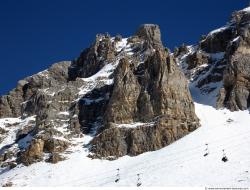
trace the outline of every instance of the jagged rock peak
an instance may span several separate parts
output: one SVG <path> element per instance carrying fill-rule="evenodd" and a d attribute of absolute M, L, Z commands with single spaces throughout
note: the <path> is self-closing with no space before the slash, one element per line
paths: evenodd
<path fill-rule="evenodd" d="M 162 46 L 160 29 L 158 25 L 147 24 L 141 26 L 135 35 L 124 39 L 120 36 L 112 37 L 107 34 L 99 34 L 92 45 L 83 51 L 78 58 L 71 62 L 64 62 L 56 64 L 44 71 L 20 81 L 17 87 L 6 96 L 0 97 L 0 118 L 17 117 L 11 120 L 0 119 L 0 131 L 1 123 L 5 126 L 12 126 L 18 133 L 12 137 L 12 144 L 0 152 L 0 160 L 6 165 L 13 164 L 8 162 L 7 155 L 17 164 L 21 163 L 27 165 L 43 160 L 54 163 L 67 158 L 64 153 L 73 146 L 82 146 L 74 138 L 81 138 L 81 135 L 90 135 L 94 138 L 86 143 L 84 147 L 88 147 L 93 157 L 115 158 L 126 155 L 137 155 L 145 152 L 159 149 L 186 135 L 199 127 L 199 120 L 195 114 L 194 105 L 187 84 L 186 78 L 180 71 L 171 54 Z M 7 147 L 1 141 L 10 135 L 12 131 L 2 130 L 3 134 L 0 138 L 0 147 Z M 13 149 L 17 144 L 21 145 L 18 149 Z M 10 122 L 15 121 L 15 125 Z"/>
<path fill-rule="evenodd" d="M 151 44 L 154 46 L 161 47 L 162 47 L 161 35 L 160 28 L 158 25 L 154 24 L 144 24 L 142 25 L 141 25 L 135 34 L 136 35 L 139 37 L 140 37 L 146 40 Z"/>

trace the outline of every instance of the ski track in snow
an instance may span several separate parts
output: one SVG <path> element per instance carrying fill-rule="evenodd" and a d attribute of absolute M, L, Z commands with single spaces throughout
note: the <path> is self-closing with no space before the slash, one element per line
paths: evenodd
<path fill-rule="evenodd" d="M 250 181 L 249 177 L 250 164 L 249 149 L 250 141 L 249 137 L 250 133 L 249 122 L 250 124 L 249 110 L 245 111 L 231 112 L 225 109 L 217 110 L 213 107 L 195 103 L 196 112 L 201 121 L 201 127 L 192 133 L 168 146 L 157 151 L 145 153 L 135 157 L 125 156 L 114 161 L 91 159 L 87 157 L 88 151 L 82 145 L 88 142 L 90 137 L 75 139 L 80 144 L 70 149 L 75 153 L 68 155 L 68 159 L 57 164 L 51 164 L 43 162 L 37 163 L 27 167 L 23 166 L 19 166 L 8 172 L 3 173 L 0 177 L 1 184 L 10 181 L 17 186 L 136 186 L 137 178 L 137 174 L 140 173 L 141 181 L 143 186 L 228 186 L 232 187 L 237 186 L 250 186 Z M 222 150 L 224 148 L 229 161 L 225 163 L 221 161 L 222 155 Z M 115 181 L 118 167 L 120 170 L 120 180 L 117 184 Z M 208 143 L 209 151 L 209 155 L 205 157 L 202 155 L 205 153 L 206 143 Z"/>

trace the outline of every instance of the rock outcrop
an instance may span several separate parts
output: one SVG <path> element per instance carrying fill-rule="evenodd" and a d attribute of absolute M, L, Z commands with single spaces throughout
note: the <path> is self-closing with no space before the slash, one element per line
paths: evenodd
<path fill-rule="evenodd" d="M 58 163 L 59 162 L 65 160 L 65 158 L 58 153 L 52 153 L 51 155 L 47 160 L 47 162 L 54 164 Z"/>
<path fill-rule="evenodd" d="M 250 49 L 250 37 L 249 33 L 250 13 L 249 8 L 247 8 L 233 13 L 229 22 L 227 25 L 211 32 L 206 36 L 202 38 L 197 46 L 188 46 L 186 52 L 180 50 L 184 48 L 182 47 L 177 50 L 175 56 L 182 67 L 187 77 L 191 80 L 192 84 L 200 90 L 203 95 L 214 97 L 214 101 L 211 105 L 220 108 L 226 107 L 232 111 L 240 110 L 244 110 L 248 108 L 250 104 L 250 98 L 249 94 L 250 90 L 249 85 L 249 76 L 250 66 L 249 57 Z M 202 102 L 206 104 L 210 102 Z"/>
<path fill-rule="evenodd" d="M 147 151 L 152 151 L 163 147 L 182 137 L 195 129 L 199 126 L 199 122 L 194 112 L 194 105 L 188 89 L 187 82 L 184 76 L 180 71 L 170 54 L 166 52 L 161 43 L 159 27 L 154 25 L 146 25 L 140 27 L 139 31 L 135 34 L 139 39 L 145 48 L 144 51 L 149 52 L 145 61 L 140 63 L 134 62 L 126 58 L 121 59 L 117 68 L 114 74 L 114 84 L 108 104 L 103 118 L 104 122 L 104 129 L 91 143 L 92 146 L 91 151 L 98 157 L 119 157 L 127 154 L 132 155 L 137 155 Z M 140 126 L 132 129 L 130 128 L 122 127 L 122 124 L 140 123 L 144 123 Z"/>
<path fill-rule="evenodd" d="M 74 80 L 78 77 L 83 78 L 89 77 L 96 73 L 108 62 L 112 62 L 113 59 L 114 61 L 115 53 L 114 44 L 112 43 L 111 38 L 108 34 L 104 34 L 106 35 L 97 35 L 94 43 L 91 47 L 86 49 L 82 52 L 77 60 L 73 61 L 70 67 L 68 72 L 69 76 L 68 80 Z"/>
<path fill-rule="evenodd" d="M 228 54 L 227 52 L 228 60 L 228 64 L 225 70 L 223 79 L 224 87 L 221 89 L 220 94 L 218 101 L 218 107 L 224 106 L 228 108 L 233 111 L 236 110 L 243 110 L 247 109 L 250 105 L 250 80 L 249 76 L 250 66 L 250 35 L 249 31 L 250 15 L 249 11 L 244 10 L 234 13 L 232 17 L 232 21 L 234 21 L 234 30 L 235 34 L 234 38 L 232 42 L 228 48 Z"/>
<path fill-rule="evenodd" d="M 56 152 L 61 152 L 65 150 L 69 147 L 70 143 L 66 143 L 68 138 L 77 136 L 81 133 L 80 126 L 77 116 L 78 107 L 75 102 L 78 97 L 79 87 L 81 87 L 83 82 L 81 81 L 68 82 L 68 69 L 71 64 L 71 62 L 64 61 L 53 65 L 48 69 L 35 75 L 26 78 L 18 82 L 18 86 L 7 95 L 1 97 L 0 108 L 0 117 L 3 118 L 14 118 L 19 117 L 18 121 L 15 125 L 7 123 L 3 125 L 6 127 L 5 132 L 3 135 L 3 140 L 10 135 L 11 131 L 15 129 L 16 134 L 12 144 L 4 145 L 4 144 L 0 146 L 0 155 L 6 155 L 11 152 L 11 154 L 8 158 L 3 160 L 3 165 L 9 161 L 15 159 L 17 163 L 21 163 L 28 165 L 38 161 L 44 160 L 44 153 L 52 154 Z M 66 140 L 64 141 L 57 139 L 59 137 Z"/>
<path fill-rule="evenodd" d="M 27 150 L 21 154 L 20 159 L 21 162 L 26 165 L 29 165 L 35 162 L 40 161 L 42 160 L 43 154 L 44 145 L 44 141 L 40 139 L 34 139 L 31 143 Z"/>
<path fill-rule="evenodd" d="M 135 35 L 144 40 L 149 44 L 147 45 L 152 45 L 154 47 L 162 48 L 161 34 L 160 29 L 158 25 L 150 24 L 143 24 L 145 25 L 141 25 L 138 30 L 135 34 Z"/>
<path fill-rule="evenodd" d="M 157 150 L 175 141 L 199 127 L 199 120 L 195 115 L 193 102 L 188 87 L 186 79 L 178 67 L 172 55 L 162 45 L 159 26 L 151 24 L 141 25 L 134 35 L 128 38 L 123 38 L 119 35 L 114 38 L 106 34 L 97 35 L 94 43 L 80 54 L 79 58 L 71 62 L 63 62 L 52 65 L 49 69 L 19 81 L 17 87 L 7 95 L 0 98 L 0 118 L 12 117 L 12 119 L 0 119 L 5 128 L 0 127 L 0 131 L 3 135 L 0 140 L 4 143 L 0 146 L 0 157 L 2 167 L 11 166 L 21 163 L 28 165 L 40 161 L 46 161 L 54 164 L 67 158 L 64 154 L 73 146 L 87 147 L 91 152 L 91 157 L 112 159 L 126 155 L 137 155 L 147 151 Z M 94 137 L 88 144 L 80 145 L 76 138 L 85 138 L 85 134 Z M 4 140 L 8 135 L 15 134 L 11 144 L 5 145 Z"/>

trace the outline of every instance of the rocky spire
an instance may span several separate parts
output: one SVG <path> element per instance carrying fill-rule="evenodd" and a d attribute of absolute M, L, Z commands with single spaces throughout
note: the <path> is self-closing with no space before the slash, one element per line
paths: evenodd
<path fill-rule="evenodd" d="M 128 55 L 121 59 L 114 73 L 114 81 L 112 89 L 109 93 L 110 97 L 102 117 L 104 122 L 103 129 L 90 143 L 93 157 L 115 158 L 126 155 L 137 155 L 144 152 L 156 150 L 165 146 L 184 136 L 199 127 L 199 120 L 195 114 L 194 109 L 194 105 L 188 89 L 187 81 L 179 69 L 171 55 L 164 50 L 160 37 L 160 30 L 158 25 L 147 24 L 141 26 L 135 35 L 133 40 L 128 40 L 128 47 L 132 47 L 131 57 Z M 138 61 L 136 57 L 145 59 Z"/>

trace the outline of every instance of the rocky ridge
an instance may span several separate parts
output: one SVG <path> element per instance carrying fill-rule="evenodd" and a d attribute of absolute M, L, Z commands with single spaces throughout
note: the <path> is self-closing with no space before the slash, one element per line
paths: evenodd
<path fill-rule="evenodd" d="M 211 105 L 220 108 L 226 107 L 232 111 L 243 110 L 248 109 L 250 104 L 249 91 L 250 93 L 249 82 L 249 71 L 250 66 L 249 57 L 249 38 L 250 9 L 248 8 L 234 12 L 231 17 L 229 22 L 224 26 L 211 32 L 207 35 L 202 37 L 198 44 L 194 46 L 183 46 L 176 49 L 174 55 L 178 63 L 190 81 L 190 88 L 196 89 L 197 93 L 202 93 L 204 96 L 204 100 L 197 100 L 203 103 Z"/>

